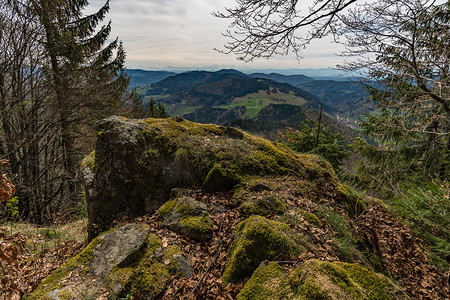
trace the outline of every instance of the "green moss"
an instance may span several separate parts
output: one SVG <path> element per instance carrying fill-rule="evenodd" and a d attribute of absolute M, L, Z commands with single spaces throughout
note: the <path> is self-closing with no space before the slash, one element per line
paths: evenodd
<path fill-rule="evenodd" d="M 212 224 L 211 220 L 207 214 L 203 214 L 205 215 L 199 216 L 185 217 L 180 220 L 182 226 L 184 227 L 192 233 L 197 232 L 201 234 L 207 234 L 212 232 Z"/>
<path fill-rule="evenodd" d="M 139 268 L 136 273 L 135 279 L 133 279 L 133 284 L 131 289 L 131 293 L 138 299 L 146 299 L 148 298 L 153 299 L 160 293 L 165 290 L 167 283 L 170 277 L 169 272 L 166 266 L 163 263 L 154 261 L 150 264 L 148 263 Z"/>
<path fill-rule="evenodd" d="M 305 213 L 304 217 L 306 221 L 318 227 L 321 227 L 322 225 L 321 221 L 320 220 L 315 214 L 308 212 L 306 213 Z"/>
<path fill-rule="evenodd" d="M 81 167 L 83 167 L 88 166 L 91 172 L 95 173 L 95 151 L 92 151 L 91 153 L 84 158 L 81 162 Z"/>
<path fill-rule="evenodd" d="M 196 213 L 195 209 L 196 205 L 195 206 L 195 201 L 190 201 L 185 198 L 179 198 L 179 200 L 175 200 L 176 202 L 175 211 L 179 214 L 181 218 L 189 217 L 195 215 Z M 191 198 L 187 198 L 188 199 L 193 199 Z"/>
<path fill-rule="evenodd" d="M 147 295 L 151 296 L 152 299 L 165 289 L 169 276 L 168 267 L 158 260 L 155 255 L 156 251 L 162 248 L 162 242 L 160 238 L 151 232 L 147 237 L 147 247 L 144 256 L 140 259 L 139 263 L 135 269 L 135 276 L 131 279 L 132 284 L 131 289 L 132 294 L 139 299 Z"/>
<path fill-rule="evenodd" d="M 176 255 L 181 255 L 182 253 L 179 247 L 180 246 L 174 245 L 170 245 L 164 250 L 163 260 L 171 259 Z"/>
<path fill-rule="evenodd" d="M 236 188 L 234 192 L 231 200 L 232 202 L 235 206 L 239 206 L 241 204 L 247 199 L 247 195 L 246 192 L 242 186 L 240 186 Z"/>
<path fill-rule="evenodd" d="M 187 201 L 183 201 L 183 198 L 178 198 L 182 201 L 178 201 L 175 207 L 176 212 L 180 215 L 180 222 L 182 226 L 186 228 L 191 234 L 195 234 L 195 232 L 202 234 L 208 233 L 212 233 L 212 222 L 207 212 L 205 212 L 198 216 L 198 208 L 196 208 L 193 202 Z"/>
<path fill-rule="evenodd" d="M 168 261 L 170 261 L 168 265 L 167 266 L 168 270 L 171 275 L 176 274 L 182 276 L 184 276 L 183 271 L 183 267 L 180 263 L 179 259 L 177 259 L 177 256 L 182 256 L 182 252 L 179 246 L 175 245 L 170 245 L 165 249 L 162 260 L 165 264 Z"/>
<path fill-rule="evenodd" d="M 247 182 L 247 189 L 251 192 L 273 191 L 273 185 L 263 180 L 258 179 L 254 179 L 249 182 Z"/>
<path fill-rule="evenodd" d="M 158 165 L 157 163 L 159 158 L 159 154 L 156 150 L 152 149 L 148 149 L 143 155 L 142 158 L 139 162 L 140 165 L 146 167 L 149 171 L 154 172 L 158 170 L 152 170 Z"/>
<path fill-rule="evenodd" d="M 351 188 L 349 186 L 339 183 L 335 188 L 337 192 L 337 193 L 341 195 L 341 197 L 349 197 L 351 192 Z"/>
<path fill-rule="evenodd" d="M 260 216 L 255 215 L 241 222 L 237 225 L 233 234 L 233 239 L 229 249 L 228 259 L 223 275 L 223 280 L 224 284 L 237 281 L 245 277 L 250 276 L 262 261 L 282 256 L 293 256 L 298 250 L 293 234 L 288 225 L 276 221 L 272 221 Z"/>
<path fill-rule="evenodd" d="M 73 295 L 71 291 L 72 290 L 70 290 L 66 288 L 67 289 L 63 289 L 60 293 L 59 291 L 58 296 L 61 300 L 68 300 L 73 299 Z"/>
<path fill-rule="evenodd" d="M 392 298 L 392 294 L 396 294 L 398 291 L 398 289 L 388 278 L 381 274 L 376 273 L 360 266 L 353 264 L 338 262 L 336 264 L 343 268 L 351 279 L 364 290 L 370 293 L 369 299 L 387 299 Z"/>
<path fill-rule="evenodd" d="M 220 164 L 216 163 L 213 167 L 208 173 L 205 179 L 203 186 L 204 190 L 208 192 L 212 192 L 226 190 L 230 189 L 237 185 L 242 179 L 238 174 L 226 172 L 224 168 Z"/>
<path fill-rule="evenodd" d="M 335 187 L 337 194 L 337 198 L 343 205 L 347 211 L 353 218 L 357 218 L 364 210 L 366 206 L 365 204 L 364 197 L 354 192 L 349 186 L 339 183 Z"/>
<path fill-rule="evenodd" d="M 266 195 L 268 196 L 253 197 L 245 201 L 240 205 L 239 210 L 242 214 L 249 216 L 254 214 L 257 215 L 266 216 L 270 214 L 282 214 L 286 209 L 286 205 L 273 195 Z"/>
<path fill-rule="evenodd" d="M 107 278 L 107 287 L 112 296 L 123 296 L 123 293 L 127 291 L 139 299 L 149 295 L 153 298 L 165 289 L 169 276 L 169 267 L 162 263 L 156 254 L 157 251 L 161 249 L 162 245 L 161 239 L 151 232 L 146 239 L 146 249 L 140 258 L 135 262 L 128 266 L 114 269 Z"/>
<path fill-rule="evenodd" d="M 181 255 L 182 255 L 181 249 L 176 245 L 169 245 L 165 250 L 162 258 L 163 262 L 170 260 L 170 262 L 168 266 L 169 267 L 169 271 L 176 271 L 178 267 L 178 263 L 176 259 L 174 259 L 174 256 Z"/>
<path fill-rule="evenodd" d="M 136 273 L 136 269 L 129 267 L 123 268 L 116 268 L 111 271 L 106 280 L 106 287 L 110 293 L 110 297 L 113 298 L 118 297 L 122 292 L 128 288 L 132 281 Z"/>
<path fill-rule="evenodd" d="M 303 154 L 299 155 L 302 159 L 305 168 L 307 173 L 310 180 L 318 179 L 328 181 L 332 184 L 336 185 L 338 183 L 336 175 L 330 163 L 314 155 L 309 155 Z"/>
<path fill-rule="evenodd" d="M 158 216 L 161 218 L 163 218 L 170 214 L 176 206 L 177 202 L 176 200 L 169 200 L 158 209 Z"/>
<path fill-rule="evenodd" d="M 174 200 L 169 201 L 160 208 L 158 212 L 160 217 L 164 220 L 163 224 L 172 230 L 187 236 L 195 240 L 204 241 L 211 238 L 213 231 L 212 222 L 206 210 L 206 206 L 192 198 L 183 196 Z"/>
<path fill-rule="evenodd" d="M 151 233 L 147 236 L 146 241 L 146 252 L 144 253 L 143 260 L 149 259 L 152 258 L 156 250 L 162 247 L 162 242 L 160 238 L 156 235 L 152 233 Z"/>
<path fill-rule="evenodd" d="M 372 267 L 376 272 L 386 272 L 385 267 L 384 266 L 382 262 L 378 257 L 378 256 L 373 253 L 372 253 L 368 255 L 367 259 Z M 387 272 L 389 274 L 385 274 L 389 276 L 390 276 L 389 272 Z"/>
<path fill-rule="evenodd" d="M 158 127 L 157 127 L 149 129 L 146 134 L 147 138 L 147 139 L 150 143 L 149 145 L 153 147 L 153 150 L 157 149 L 160 154 L 166 155 L 171 154 L 175 151 L 176 147 L 176 145 L 175 141 L 165 134 L 163 134 L 163 131 Z"/>
<path fill-rule="evenodd" d="M 289 282 L 295 294 L 302 299 L 346 299 L 350 297 L 355 300 L 360 299 L 378 299 L 409 299 L 406 295 L 385 276 L 366 269 L 366 268 L 353 264 L 338 262 L 326 262 L 318 260 L 311 260 L 306 262 L 300 267 L 295 269 L 289 277 Z"/>
<path fill-rule="evenodd" d="M 237 300 L 270 299 L 276 300 L 288 298 L 292 292 L 288 284 L 287 276 L 284 273 L 281 267 L 276 262 L 271 262 L 266 265 L 260 267 L 256 270 L 237 296 Z"/>

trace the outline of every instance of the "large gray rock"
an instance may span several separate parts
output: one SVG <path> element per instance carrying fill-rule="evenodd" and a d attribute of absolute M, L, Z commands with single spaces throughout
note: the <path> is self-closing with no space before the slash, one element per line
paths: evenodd
<path fill-rule="evenodd" d="M 132 120 L 120 117 L 110 117 L 101 121 L 97 125 L 98 136 L 95 152 L 95 179 L 87 199 L 88 209 L 88 227 L 89 241 L 110 228 L 114 220 L 125 216 L 138 217 L 155 211 L 170 198 L 170 191 L 174 188 L 185 186 L 201 186 L 206 193 L 232 189 L 250 175 L 258 176 L 289 174 L 305 178 L 324 177 L 328 181 L 337 181 L 330 165 L 313 156 L 299 156 L 285 146 L 262 139 L 233 128 L 206 124 L 199 124 L 187 121 L 179 117 L 160 119 Z"/>
<path fill-rule="evenodd" d="M 178 245 L 169 243 L 150 231 L 149 226 L 144 224 L 128 224 L 104 233 L 96 238 L 81 252 L 49 275 L 50 276 L 29 295 L 29 299 L 98 299 L 108 294 L 108 299 L 118 299 L 126 295 L 133 295 L 134 299 L 153 299 L 167 288 L 171 276 L 191 277 L 193 271 L 190 258 L 185 256 Z"/>
<path fill-rule="evenodd" d="M 101 240 L 94 249 L 92 259 L 89 266 L 89 270 L 94 276 L 104 280 L 113 268 L 125 266 L 134 260 L 135 260 L 145 246 L 146 239 L 149 232 L 149 228 L 147 225 L 133 224 L 127 224 L 118 229 L 103 235 L 99 239 Z"/>

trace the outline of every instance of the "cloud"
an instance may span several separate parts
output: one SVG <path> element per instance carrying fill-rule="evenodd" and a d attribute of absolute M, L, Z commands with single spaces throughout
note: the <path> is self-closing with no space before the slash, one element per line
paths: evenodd
<path fill-rule="evenodd" d="M 244 68 L 304 68 L 335 66 L 337 58 L 333 54 L 329 41 L 318 41 L 312 44 L 304 53 L 305 58 L 299 66 L 294 55 L 276 57 L 269 59 L 260 59 L 246 64 L 236 60 L 235 55 L 226 55 L 216 52 L 214 48 L 222 48 L 227 41 L 222 35 L 229 25 L 229 21 L 216 18 L 211 15 L 213 11 L 223 11 L 225 7 L 235 7 L 235 0 L 110 0 L 111 11 L 105 19 L 112 20 L 112 28 L 111 38 L 119 37 L 123 42 L 127 53 L 127 65 L 131 67 L 144 66 L 148 69 L 158 66 L 193 66 L 221 65 L 225 67 L 230 66 Z M 93 13 L 104 4 L 104 0 L 92 0 L 85 13 Z"/>

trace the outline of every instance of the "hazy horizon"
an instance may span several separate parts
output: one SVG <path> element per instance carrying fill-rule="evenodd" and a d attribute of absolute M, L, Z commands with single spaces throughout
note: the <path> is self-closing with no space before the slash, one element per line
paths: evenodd
<path fill-rule="evenodd" d="M 127 67 L 127 69 L 135 70 L 152 71 L 167 71 L 176 73 L 180 73 L 192 71 L 207 71 L 214 72 L 225 69 L 233 69 L 241 72 L 246 74 L 259 73 L 266 73 L 264 74 L 276 73 L 284 75 L 304 75 L 310 77 L 331 77 L 336 78 L 343 77 L 341 78 L 351 77 L 352 75 L 339 70 L 327 68 L 316 68 L 294 69 L 246 69 L 231 67 L 233 68 L 220 68 L 216 66 L 204 66 L 203 68 L 191 67 L 193 68 L 173 67 L 169 67 L 162 69 L 143 68 L 139 68 Z"/>

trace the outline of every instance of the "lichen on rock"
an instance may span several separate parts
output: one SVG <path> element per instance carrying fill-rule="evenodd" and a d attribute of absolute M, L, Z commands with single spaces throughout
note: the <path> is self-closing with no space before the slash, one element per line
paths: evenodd
<path fill-rule="evenodd" d="M 171 200 L 162 205 L 158 211 L 159 216 L 163 221 L 163 225 L 173 231 L 184 235 L 196 241 L 205 241 L 211 238 L 213 233 L 212 222 L 208 214 L 206 205 L 190 197 L 183 196 L 179 198 Z"/>
<path fill-rule="evenodd" d="M 298 252 L 299 247 L 294 234 L 286 224 L 279 222 L 270 220 L 260 216 L 254 215 L 241 222 L 236 226 L 228 253 L 229 258 L 224 270 L 222 279 L 225 284 L 236 282 L 245 277 L 250 276 L 262 261 L 284 256 L 293 256 Z"/>

